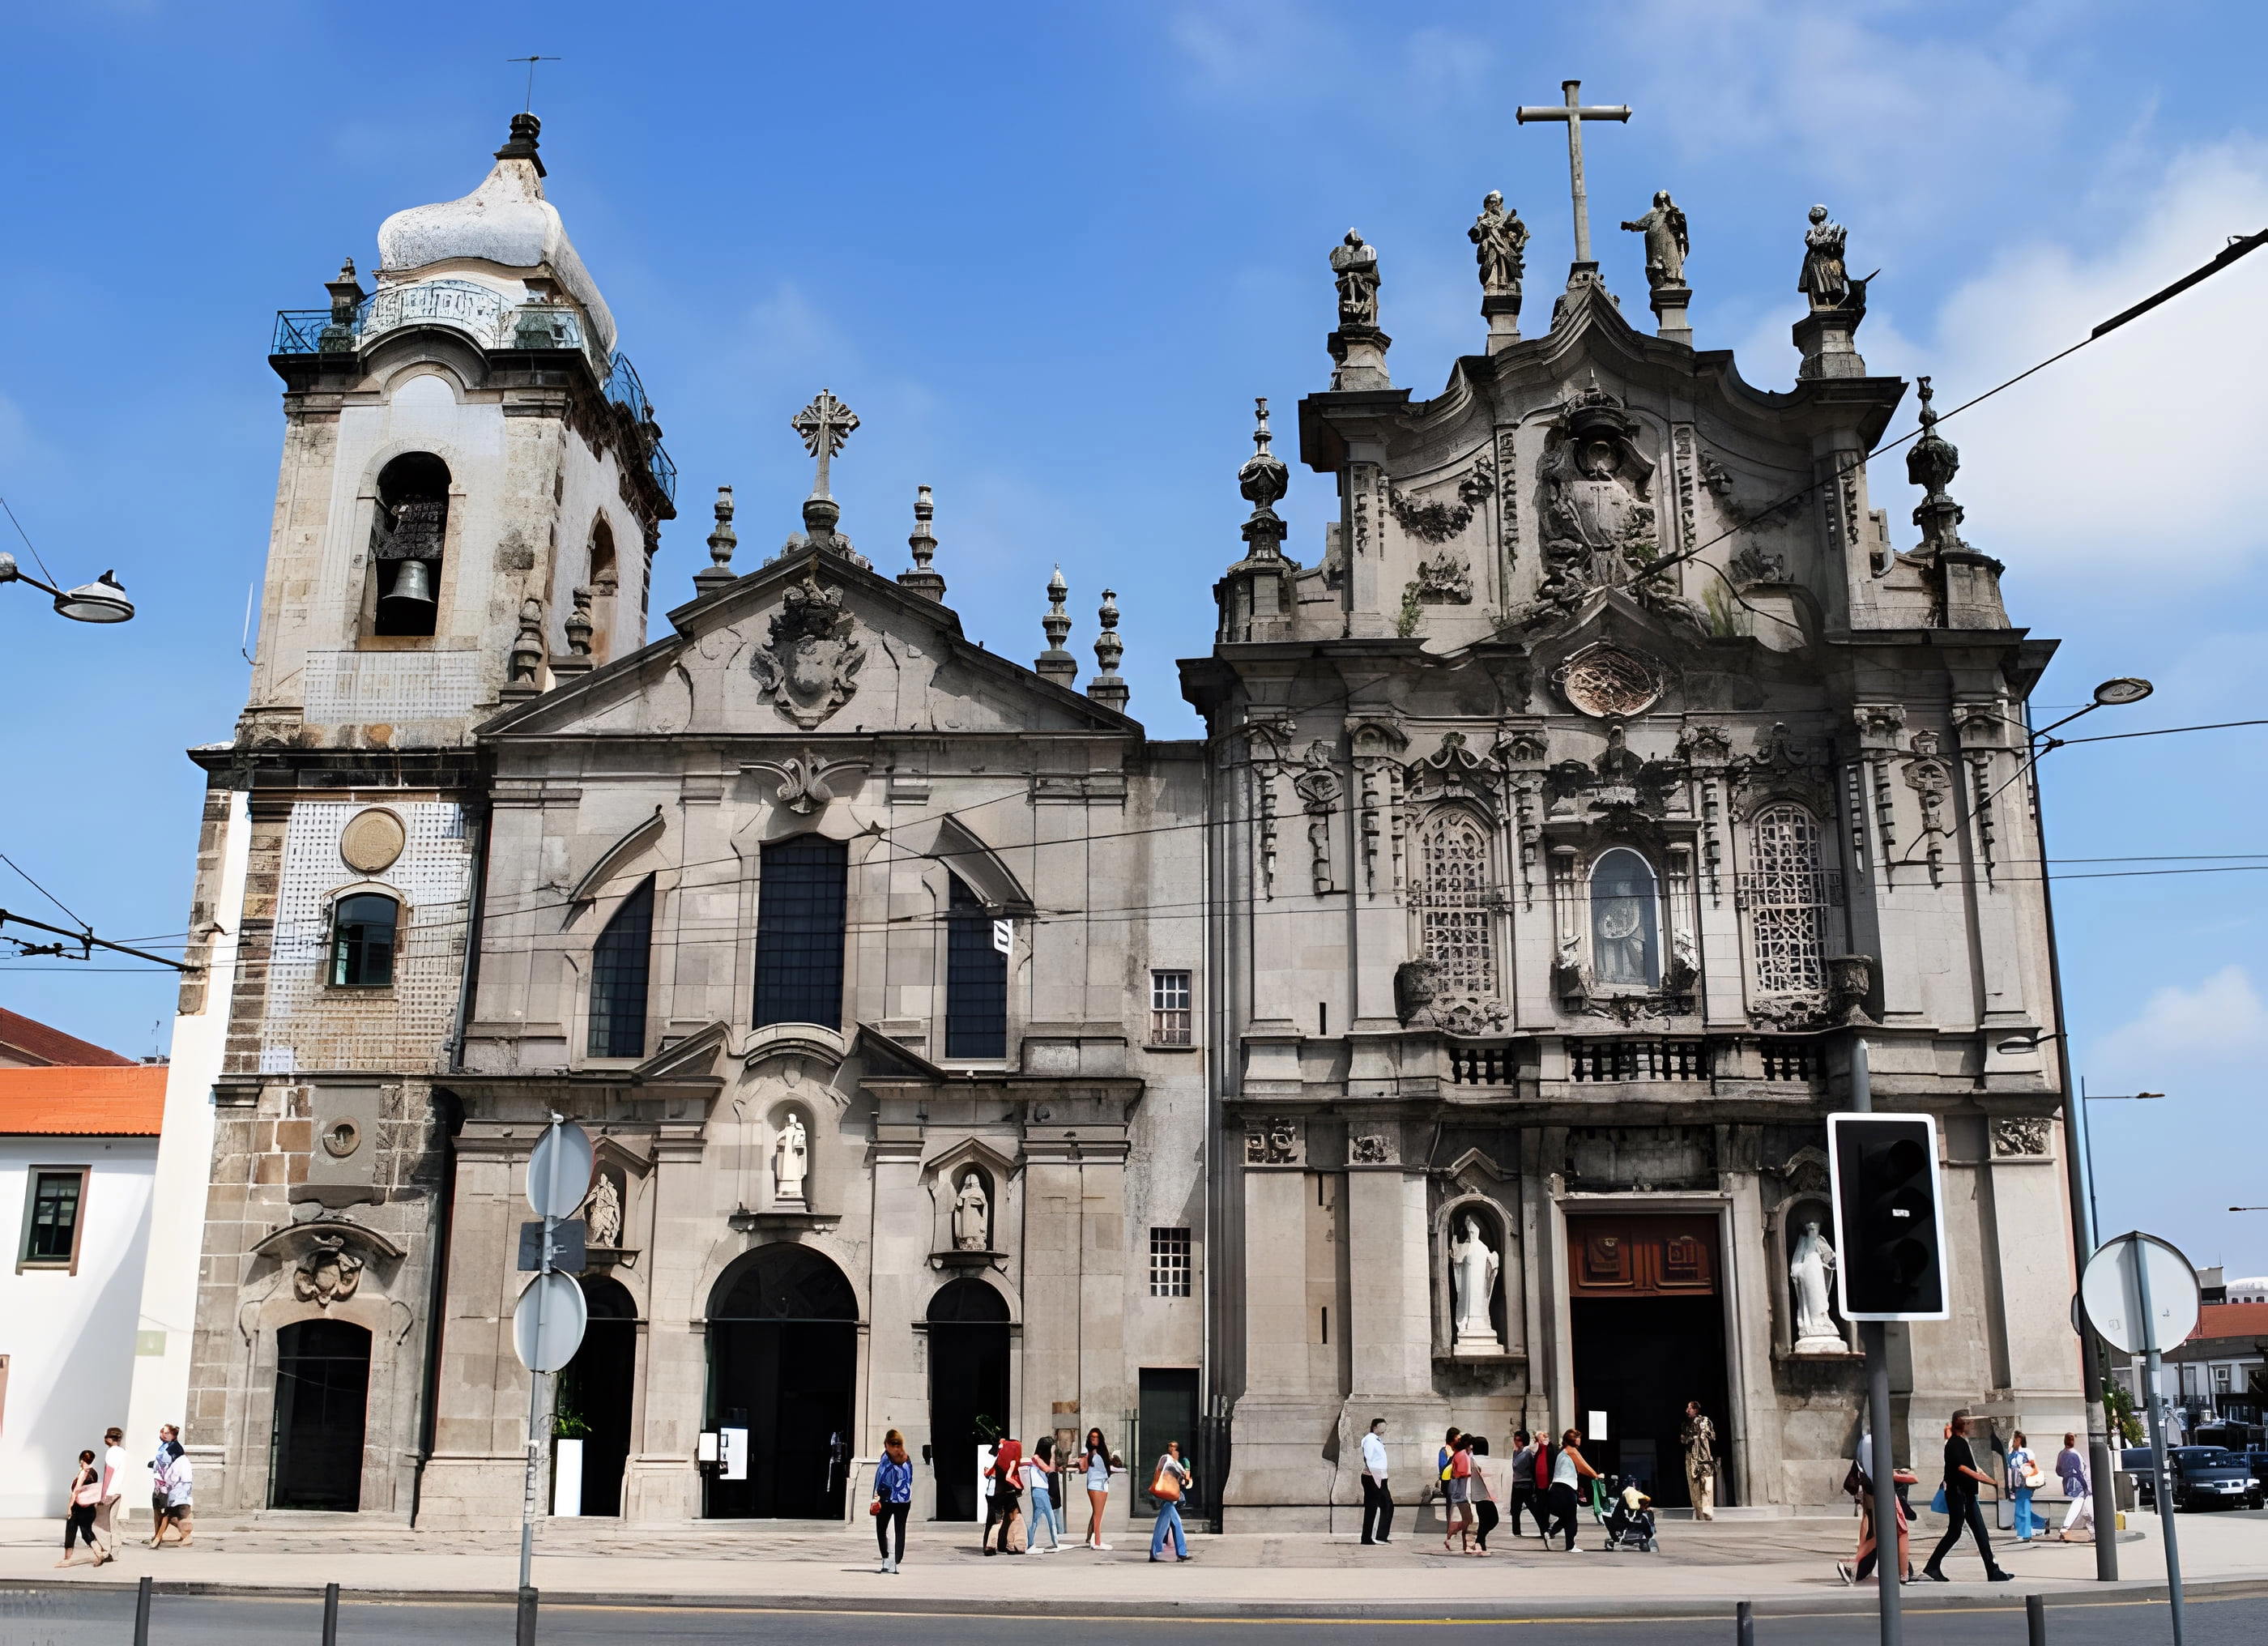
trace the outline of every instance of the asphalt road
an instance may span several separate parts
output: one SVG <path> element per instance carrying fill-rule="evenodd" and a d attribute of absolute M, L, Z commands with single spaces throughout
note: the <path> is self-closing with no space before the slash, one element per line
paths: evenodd
<path fill-rule="evenodd" d="M 1521 1646 L 1573 1641 L 1580 1646 L 1667 1646 L 1734 1642 L 1732 1619 L 1521 1620 L 1515 1607 L 1487 1620 L 1447 1621 L 1417 1613 L 1394 1620 L 1186 1620 L 1166 1617 L 1080 1617 L 1075 1605 L 1046 1617 L 692 1608 L 546 1607 L 538 1633 L 544 1646 L 621 1642 L 902 1642 L 904 1646 L 1130 1646 L 1136 1642 L 1190 1646 L 1282 1641 L 1356 1646 L 1508 1642 Z M 151 1640 L 158 1646 L 311 1646 L 320 1639 L 320 1602 L 309 1598 L 159 1598 L 153 1610 Z M 342 1608 L 341 1646 L 507 1646 L 514 1635 L 510 1606 L 350 1602 Z M 123 1646 L 131 1640 L 132 1593 L 0 1591 L 0 1646 Z M 2049 1607 L 2050 1646 L 2151 1646 L 2171 1641 L 2163 1603 L 2110 1602 Z M 1907 1614 L 1907 1646 L 2024 1646 L 2027 1632 L 2021 1602 Z M 2253 1646 L 2268 1638 L 2268 1598 L 2191 1600 L 2185 1631 L 2189 1646 Z M 1876 1637 L 1872 1616 L 1760 1617 L 1756 1646 L 1862 1646 Z"/>

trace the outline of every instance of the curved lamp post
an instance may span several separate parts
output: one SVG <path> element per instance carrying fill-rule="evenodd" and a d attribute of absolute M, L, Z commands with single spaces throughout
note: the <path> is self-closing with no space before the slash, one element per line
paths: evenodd
<path fill-rule="evenodd" d="M 0 551 L 0 583 L 22 581 L 52 596 L 55 611 L 64 617 L 85 623 L 111 624 L 130 620 L 136 610 L 112 572 L 106 570 L 97 580 L 67 591 L 56 588 L 23 572 L 11 554 Z"/>

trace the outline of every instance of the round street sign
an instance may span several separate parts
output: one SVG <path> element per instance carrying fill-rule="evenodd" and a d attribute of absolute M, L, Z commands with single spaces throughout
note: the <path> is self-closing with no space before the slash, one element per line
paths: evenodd
<path fill-rule="evenodd" d="M 2198 1320 L 2200 1291 L 2194 1270 L 2182 1252 L 2158 1237 L 2131 1232 L 2106 1243 L 2090 1258 L 2081 1280 L 2080 1299 L 2090 1324 L 2113 1347 L 2131 1354 L 2170 1350 L 2185 1340 Z M 2145 1316 L 2140 1282 L 2146 1269 L 2148 1310 Z"/>
<path fill-rule="evenodd" d="M 558 1122 L 548 1128 L 533 1150 L 528 1169 L 526 1196 L 531 1207 L 538 1216 L 562 1218 L 571 1217 L 589 1192 L 593 1165 L 593 1148 L 588 1134 L 574 1122 Z"/>
<path fill-rule="evenodd" d="M 513 1322 L 514 1345 L 519 1359 L 532 1372 L 547 1373 L 559 1371 L 572 1359 L 585 1335 L 588 1311 L 582 1288 L 571 1276 L 555 1272 L 539 1274 L 520 1295 Z"/>

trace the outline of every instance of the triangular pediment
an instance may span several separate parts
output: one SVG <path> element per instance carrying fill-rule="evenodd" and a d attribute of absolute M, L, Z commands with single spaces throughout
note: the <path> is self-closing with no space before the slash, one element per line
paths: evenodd
<path fill-rule="evenodd" d="M 1139 723 L 966 639 L 954 611 L 836 555 L 807 549 L 796 551 L 667 615 L 675 631 L 626 658 L 501 713 L 481 727 L 482 736 L 836 736 L 899 731 L 1020 734 L 1060 731 L 1140 734 Z"/>

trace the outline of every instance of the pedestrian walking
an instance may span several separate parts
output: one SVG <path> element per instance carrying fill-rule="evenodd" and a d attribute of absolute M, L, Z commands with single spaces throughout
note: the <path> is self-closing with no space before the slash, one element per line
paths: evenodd
<path fill-rule="evenodd" d="M 1970 1416 L 1966 1408 L 1955 1412 L 1948 1426 L 1944 1452 L 1944 1480 L 1940 1492 L 1950 1524 L 1922 1571 L 1922 1576 L 1940 1583 L 1952 1581 L 1941 1569 L 1941 1559 L 1956 1546 L 1965 1528 L 1972 1533 L 1989 1581 L 2010 1581 L 2014 1576 L 1999 1566 L 1992 1554 L 1989 1535 L 1978 1503 L 1978 1487 L 1994 1485 L 1992 1479 L 1977 1469 L 1968 1434 Z"/>
<path fill-rule="evenodd" d="M 1053 1480 L 1059 1471 L 1054 1455 L 1055 1443 L 1052 1436 L 1043 1436 L 1036 1441 L 1032 1454 L 1024 1464 L 1024 1479 L 1027 1504 L 1028 1534 L 1026 1553 L 1031 1554 L 1058 1552 L 1061 1546 L 1061 1524 L 1053 1502 Z M 1048 1536 L 1045 1546 L 1038 1541 L 1042 1530 Z"/>
<path fill-rule="evenodd" d="M 1539 1465 L 1539 1458 L 1545 1449 L 1543 1438 L 1522 1428 L 1514 1431 L 1515 1450 L 1510 1463 L 1510 1524 L 1514 1537 L 1524 1537 L 1523 1516 L 1532 1516 L 1538 1528 L 1538 1536 L 1544 1535 L 1549 1524 L 1546 1508 L 1549 1483 L 1548 1473 Z"/>
<path fill-rule="evenodd" d="M 1444 1553 L 1470 1553 L 1475 1518 L 1471 1501 L 1472 1465 L 1469 1436 L 1460 1433 L 1448 1449 L 1443 1483 L 1448 1521 L 1444 1538 Z M 1452 1535 L 1458 1539 L 1458 1546 L 1453 1551 L 1449 1544 Z"/>
<path fill-rule="evenodd" d="M 193 1470 L 177 1428 L 169 1425 L 161 1428 L 159 1445 L 152 1464 L 152 1548 L 163 1546 L 169 1530 L 174 1534 L 171 1540 L 177 1547 L 189 1545 L 193 1535 Z"/>
<path fill-rule="evenodd" d="M 1190 1560 L 1179 1506 L 1193 1481 L 1193 1473 L 1182 1458 L 1179 1441 L 1169 1441 L 1158 1460 L 1149 1493 L 1158 1505 L 1149 1556 L 1151 1562 L 1159 1562 L 1169 1530 L 1178 1561 Z"/>
<path fill-rule="evenodd" d="M 2035 1491 L 2045 1482 L 2024 1431 L 2017 1430 L 2013 1434 L 2014 1445 L 2006 1456 L 2007 1487 L 2014 1500 L 2013 1524 L 2019 1542 L 2029 1542 L 2036 1531 L 2044 1529 L 2044 1522 L 2035 1514 L 2032 1506 Z"/>
<path fill-rule="evenodd" d="M 1715 1427 L 1697 1400 L 1687 1402 L 1682 1434 L 1685 1475 L 1690 1505 L 1696 1520 L 1713 1520 L 1713 1502 L 1717 1466 L 1717 1441 Z"/>
<path fill-rule="evenodd" d="M 123 1429 L 113 1426 L 105 1431 L 101 1460 L 101 1495 L 98 1502 L 94 1528 L 99 1554 L 98 1565 L 115 1559 L 119 1538 L 119 1504 L 134 1466 L 123 1446 Z"/>
<path fill-rule="evenodd" d="M 1373 1419 L 1361 1442 L 1364 1471 L 1362 1478 L 1363 1508 L 1361 1542 L 1366 1545 L 1389 1542 L 1394 1508 L 1388 1480 L 1388 1458 L 1382 1435 L 1387 1421 L 1383 1417 Z"/>
<path fill-rule="evenodd" d="M 1860 1532 L 1852 1562 L 1837 1562 L 1837 1572 L 1846 1584 L 1866 1582 L 1874 1573 L 1878 1550 L 1874 1527 L 1874 1490 L 1872 1478 L 1873 1457 L 1871 1435 L 1862 1433 L 1857 1444 L 1852 1468 L 1845 1480 L 1845 1489 L 1856 1496 L 1860 1510 Z M 1910 1553 L 1910 1527 L 1913 1514 L 1904 1499 L 1904 1489 L 1919 1479 L 1909 1470 L 1893 1467 L 1893 1482 L 1896 1487 L 1896 1540 L 1898 1569 L 1902 1584 L 1914 1581 Z"/>
<path fill-rule="evenodd" d="M 1552 1518 L 1544 1530 L 1547 1546 L 1553 1532 L 1564 1529 L 1566 1552 L 1577 1551 L 1577 1514 L 1580 1480 L 1601 1479 L 1599 1473 L 1580 1453 L 1580 1432 L 1572 1428 L 1565 1430 L 1550 1465 L 1550 1506 Z"/>
<path fill-rule="evenodd" d="M 1020 1512 L 1020 1465 L 1022 1454 L 1020 1442 L 1012 1436 L 1002 1439 L 986 1474 L 992 1486 L 982 1543 L 983 1554 L 988 1557 L 1002 1552 L 1013 1552 L 1008 1546 Z"/>
<path fill-rule="evenodd" d="M 92 1450 L 82 1450 L 68 1488 L 63 1540 L 63 1557 L 55 1563 L 58 1568 L 74 1564 L 73 1551 L 76 1542 L 83 1539 L 92 1564 L 100 1564 L 103 1557 L 94 1536 L 94 1520 L 101 1492 L 100 1471 Z"/>
<path fill-rule="evenodd" d="M 2095 1520 L 2092 1509 L 2092 1492 L 2085 1458 L 2078 1448 L 2079 1436 L 2074 1432 L 2066 1432 L 2062 1449 L 2056 1458 L 2056 1470 L 2068 1505 L 2058 1535 L 2059 1540 L 2072 1541 L 2073 1525 L 2083 1525 L 2088 1536 L 2079 1540 L 2092 1541 L 2095 1535 Z"/>
<path fill-rule="evenodd" d="M 1111 1546 L 1102 1541 L 1102 1528 L 1113 1470 L 1123 1466 L 1111 1454 L 1101 1429 L 1091 1427 L 1087 1432 L 1083 1458 L 1084 1481 L 1090 1506 L 1090 1527 L 1084 1546 L 1101 1552 L 1108 1552 Z"/>
<path fill-rule="evenodd" d="M 178 1430 L 166 1424 L 158 1430 L 156 1448 L 147 1467 L 150 1476 L 152 1535 L 147 1541 L 151 1547 L 159 1547 L 168 1524 L 169 1495 L 167 1479 L 171 1460 L 184 1450 L 178 1442 Z"/>
<path fill-rule="evenodd" d="M 913 1484 L 913 1469 L 902 1431 L 893 1428 L 887 1432 L 874 1476 L 874 1497 L 869 1511 L 874 1517 L 881 1574 L 898 1574 L 903 1558 L 906 1530 Z"/>
<path fill-rule="evenodd" d="M 1471 1461 L 1470 1504 L 1476 1519 L 1475 1554 L 1484 1557 L 1489 1555 L 1488 1537 L 1501 1518 L 1498 1501 L 1501 1484 L 1500 1465 L 1490 1457 L 1489 1443 L 1485 1437 L 1469 1436 L 1468 1452 Z"/>

